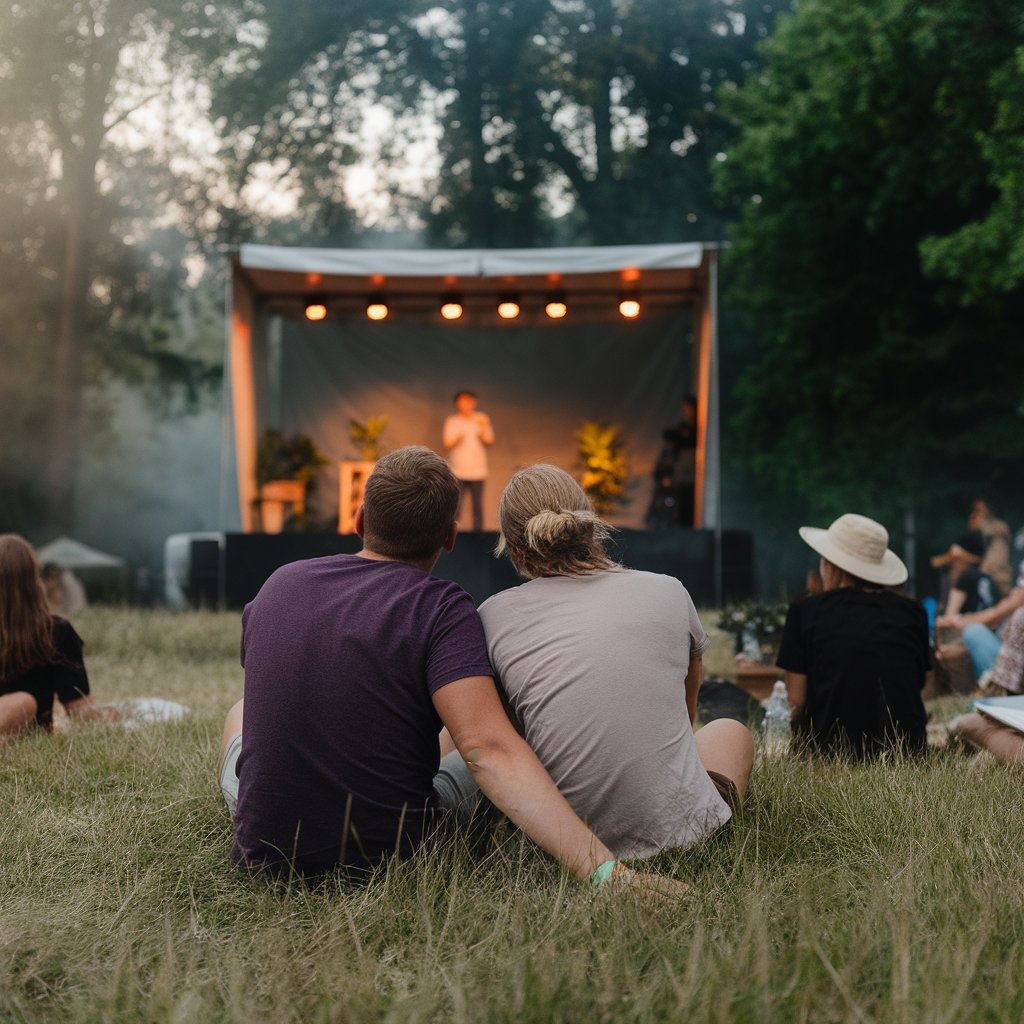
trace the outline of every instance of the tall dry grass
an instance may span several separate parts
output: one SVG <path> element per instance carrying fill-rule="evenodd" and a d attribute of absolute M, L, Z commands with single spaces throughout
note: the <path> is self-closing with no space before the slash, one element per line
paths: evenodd
<path fill-rule="evenodd" d="M 364 889 L 260 883 L 233 871 L 225 861 L 231 828 L 214 780 L 222 711 L 240 692 L 236 615 L 141 613 L 103 610 L 80 618 L 93 684 L 100 698 L 154 694 L 184 701 L 197 710 L 187 721 L 126 732 L 109 726 L 20 741 L 0 753 L 0 1021 L 245 1021 L 302 1022 L 799 1021 L 967 1022 L 1024 1020 L 1021 878 L 1024 843 L 1020 771 L 939 752 L 916 764 L 897 761 L 864 767 L 775 759 L 759 764 L 743 816 L 698 849 L 658 857 L 655 867 L 690 881 L 693 895 L 680 905 L 650 909 L 621 894 L 588 892 L 510 832 L 478 857 L 454 844 L 383 872 Z"/>

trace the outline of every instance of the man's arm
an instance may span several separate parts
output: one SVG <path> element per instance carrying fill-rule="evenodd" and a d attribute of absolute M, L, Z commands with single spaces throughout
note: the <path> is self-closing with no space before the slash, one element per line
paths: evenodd
<path fill-rule="evenodd" d="M 482 443 L 489 446 L 493 444 L 495 440 L 495 435 L 489 417 L 484 413 L 478 413 L 476 417 L 476 421 L 478 428 L 478 436 Z"/>
<path fill-rule="evenodd" d="M 486 796 L 534 841 L 582 880 L 588 879 L 598 866 L 615 858 L 613 854 L 578 818 L 552 781 L 534 753 L 509 722 L 491 677 L 477 676 L 461 679 L 443 686 L 433 694 L 434 705 L 460 753 Z"/>
<path fill-rule="evenodd" d="M 454 417 L 446 417 L 444 425 L 443 436 L 443 443 L 446 449 L 451 449 L 461 440 L 463 435 Z"/>
<path fill-rule="evenodd" d="M 806 702 L 807 682 L 806 674 L 791 672 L 786 672 L 787 697 L 791 708 L 791 719 L 796 720 L 803 710 Z"/>
<path fill-rule="evenodd" d="M 684 685 L 686 705 L 691 725 L 695 722 L 697 714 L 697 707 L 698 695 L 702 679 L 702 654 L 691 654 Z"/>
<path fill-rule="evenodd" d="M 950 591 L 944 615 L 948 617 L 957 616 L 966 601 L 967 593 L 954 587 Z"/>
<path fill-rule="evenodd" d="M 1006 619 L 1019 608 L 1024 606 L 1024 587 L 1019 587 L 1011 591 L 1009 595 L 993 607 L 965 615 L 945 616 L 936 621 L 939 626 L 953 626 L 959 628 L 975 623 L 991 627 L 998 625 Z"/>

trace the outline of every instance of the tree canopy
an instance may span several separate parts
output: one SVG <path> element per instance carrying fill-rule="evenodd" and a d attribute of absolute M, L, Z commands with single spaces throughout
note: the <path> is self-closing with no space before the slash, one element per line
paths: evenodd
<path fill-rule="evenodd" d="M 718 170 L 722 197 L 741 208 L 729 257 L 733 300 L 742 303 L 761 342 L 732 400 L 735 435 L 761 474 L 822 511 L 919 507 L 968 486 L 993 486 L 1002 493 L 1019 493 L 1019 461 L 1024 451 L 1022 408 L 1024 297 L 1021 286 L 1021 47 L 1024 22 L 1017 2 L 873 0 L 851 5 L 838 0 L 802 0 L 763 47 L 764 67 L 724 100 L 741 131 Z"/>

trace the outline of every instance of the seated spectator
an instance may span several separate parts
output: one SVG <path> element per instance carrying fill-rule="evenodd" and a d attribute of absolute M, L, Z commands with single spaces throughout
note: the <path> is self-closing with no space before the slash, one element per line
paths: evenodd
<path fill-rule="evenodd" d="M 455 545 L 460 485 L 446 462 L 428 449 L 407 446 L 382 457 L 369 477 L 355 526 L 364 543 L 362 551 L 296 562 L 276 570 L 242 614 L 242 648 L 245 694 L 225 721 L 220 781 L 236 825 L 232 859 L 241 866 L 315 875 L 339 865 L 369 870 L 391 855 L 411 855 L 432 833 L 442 810 L 459 820 L 472 814 L 483 795 L 579 878 L 601 883 L 613 878 L 662 891 L 673 882 L 627 871 L 571 809 L 506 716 L 493 680 L 480 619 L 470 596 L 456 584 L 430 575 L 439 554 Z"/>
<path fill-rule="evenodd" d="M 980 569 L 985 547 L 983 535 L 975 530 L 959 536 L 945 553 L 930 559 L 934 568 L 948 567 L 948 578 L 950 582 L 944 614 L 948 616 L 971 613 L 991 607 L 997 603 L 1001 596 L 998 588 L 993 578 Z"/>
<path fill-rule="evenodd" d="M 976 680 L 981 681 L 994 664 L 1000 649 L 1004 625 L 1018 609 L 1024 608 L 1024 563 L 1022 561 L 1014 589 L 1001 601 L 989 608 L 969 613 L 941 616 L 937 621 L 938 627 L 952 627 L 962 630 L 962 639 L 970 655 L 972 669 Z"/>
<path fill-rule="evenodd" d="M 18 733 L 36 727 L 48 730 L 52 728 L 54 699 L 58 699 L 71 716 L 76 717 L 92 710 L 88 679 L 82 655 L 83 642 L 69 622 L 49 612 L 38 560 L 32 547 L 17 534 L 0 534 L 0 742 Z"/>
<path fill-rule="evenodd" d="M 1001 760 L 1009 762 L 1024 762 L 1024 732 L 981 712 L 961 716 L 949 724 L 950 734 L 970 747 L 988 750 Z M 990 673 L 991 683 L 988 689 L 1019 695 L 1024 693 L 1024 608 L 1020 608 L 1011 615 L 1005 628 L 1002 642 Z"/>
<path fill-rule="evenodd" d="M 974 712 L 960 716 L 949 724 L 950 735 L 971 749 L 987 750 L 1000 760 L 1009 763 L 1024 763 L 1024 734 L 1008 725 L 980 712 Z"/>
<path fill-rule="evenodd" d="M 776 662 L 786 671 L 787 688 L 793 711 L 794 749 L 819 754 L 846 754 L 862 760 L 889 750 L 919 753 L 926 746 L 926 716 L 921 695 L 930 663 L 928 628 L 925 608 L 894 590 L 908 578 L 903 562 L 888 547 L 888 533 L 881 524 L 857 514 L 846 514 L 824 529 L 801 527 L 800 536 L 819 556 L 824 592 L 797 600 L 789 608 Z"/>
<path fill-rule="evenodd" d="M 730 719 L 715 720 L 693 734 L 704 652 L 710 644 L 687 591 L 676 578 L 622 568 L 603 549 L 609 529 L 596 515 L 586 494 L 570 475 L 551 465 L 537 465 L 514 474 L 499 504 L 500 546 L 527 582 L 489 598 L 480 608 L 495 673 L 517 725 L 570 805 L 619 857 L 648 857 L 664 849 L 694 845 L 728 820 L 744 796 L 752 765 L 754 743 L 745 725 Z"/>
<path fill-rule="evenodd" d="M 88 606 L 84 587 L 81 582 L 70 570 L 64 569 L 51 561 L 42 566 L 42 577 L 50 611 L 55 615 L 65 616 L 74 615 Z"/>
<path fill-rule="evenodd" d="M 1010 555 L 1011 532 L 1007 523 L 999 519 L 983 499 L 976 499 L 973 503 L 968 522 L 969 530 L 978 531 L 984 536 L 985 550 L 980 569 L 994 579 L 1002 597 L 1008 596 L 1013 578 Z"/>

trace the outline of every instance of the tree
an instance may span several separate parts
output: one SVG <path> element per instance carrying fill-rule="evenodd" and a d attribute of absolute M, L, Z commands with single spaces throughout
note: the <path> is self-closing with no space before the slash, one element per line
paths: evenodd
<path fill-rule="evenodd" d="M 712 193 L 709 165 L 734 130 L 718 109 L 713 90 L 720 81 L 741 79 L 753 65 L 756 43 L 767 34 L 774 15 L 773 5 L 742 0 L 692 0 L 674 5 L 651 0 L 624 3 L 618 0 L 518 0 L 512 3 L 451 4 L 447 21 L 414 25 L 421 43 L 407 47 L 411 69 L 436 95 L 449 97 L 442 121 L 442 169 L 427 218 L 435 237 L 475 244 L 521 244 L 524 224 L 550 237 L 551 202 L 570 212 L 570 241 L 601 244 L 720 237 L 725 215 Z M 508 215 L 500 231 L 491 224 L 504 210 Z"/>
<path fill-rule="evenodd" d="M 146 132 L 146 119 L 154 109 L 169 117 L 172 90 L 201 72 L 195 49 L 218 38 L 227 45 L 236 29 L 224 2 L 216 7 L 193 0 L 86 0 L 61 5 L 25 0 L 0 11 L 0 134 L 4 141 L 0 169 L 5 185 L 0 201 L 3 227 L 0 245 L 8 271 L 3 303 L 10 329 L 6 344 L 17 360 L 5 383 L 5 416 L 30 433 L 25 439 L 32 456 L 18 482 L 21 490 L 42 478 L 44 498 L 25 498 L 22 505 L 36 509 L 52 531 L 68 529 L 73 517 L 75 480 L 82 435 L 84 383 L 111 369 L 139 376 L 154 356 L 165 371 L 187 376 L 197 366 L 170 344 L 170 328 L 184 275 L 185 240 L 172 215 L 182 198 L 172 161 L 188 160 L 188 153 L 163 149 L 159 121 Z M 33 441 L 40 434 L 48 440 L 44 457 Z"/>
<path fill-rule="evenodd" d="M 951 255 L 979 225 L 1002 223 L 1000 189 L 993 186 L 991 141 L 1019 111 L 1010 112 L 1003 91 L 1014 77 L 1022 30 L 1018 3 L 1000 0 L 987 3 L 872 0 L 851 6 L 838 0 L 803 0 L 764 47 L 765 68 L 724 99 L 742 132 L 719 170 L 723 198 L 743 207 L 728 262 L 735 281 L 730 297 L 744 304 L 762 342 L 733 398 L 735 436 L 762 477 L 797 495 L 820 512 L 859 508 L 891 517 L 896 508 L 920 507 L 982 481 L 1006 494 L 1017 488 L 1024 438 L 1018 382 L 1024 373 L 1024 300 L 1018 280 L 969 308 L 959 300 L 971 290 L 970 277 Z M 947 281 L 928 275 L 941 267 Z"/>
<path fill-rule="evenodd" d="M 352 141 L 368 99 L 392 113 L 395 134 L 384 142 L 381 156 L 396 178 L 414 140 L 436 136 L 440 162 L 436 179 L 393 188 L 393 200 L 404 211 L 419 209 L 433 243 L 480 246 L 537 244 L 554 240 L 598 243 L 718 237 L 725 214 L 712 193 L 708 165 L 735 129 L 719 112 L 713 90 L 720 81 L 741 79 L 755 64 L 755 44 L 767 34 L 777 5 L 751 0 L 691 0 L 670 4 L 653 0 L 490 0 L 291 6 L 267 3 L 261 19 L 264 36 L 252 49 L 250 77 L 236 81 L 218 98 L 233 136 L 256 140 L 245 156 L 280 163 L 283 176 L 294 175 L 298 162 L 322 155 L 334 162 L 319 188 L 304 194 L 302 207 L 329 212 L 332 192 L 323 186 L 353 152 Z"/>

